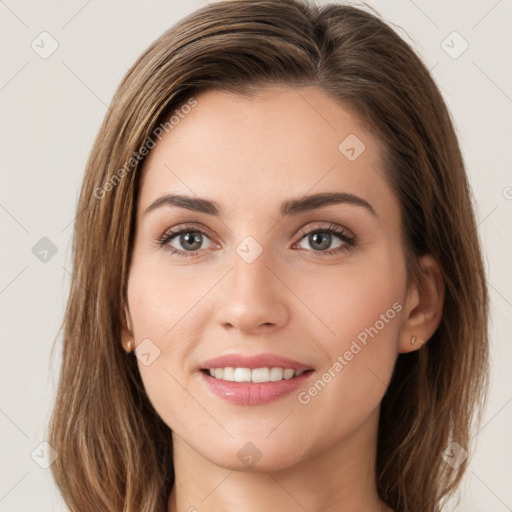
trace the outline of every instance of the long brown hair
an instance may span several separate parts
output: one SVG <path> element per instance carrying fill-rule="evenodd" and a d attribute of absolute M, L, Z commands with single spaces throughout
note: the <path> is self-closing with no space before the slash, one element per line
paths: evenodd
<path fill-rule="evenodd" d="M 397 511 L 430 512 L 440 510 L 444 499 L 457 488 L 468 460 L 453 468 L 442 456 L 453 440 L 469 452 L 472 430 L 480 419 L 488 380 L 487 287 L 470 190 L 452 121 L 437 86 L 419 57 L 379 16 L 354 7 L 332 4 L 321 7 L 298 0 L 236 0 L 214 3 L 192 13 L 162 35 L 139 57 L 120 83 L 96 139 L 86 167 L 74 228 L 72 284 L 63 323 L 63 356 L 59 386 L 49 432 L 49 442 L 60 455 L 50 468 L 71 511 L 103 510 L 133 512 L 164 510 L 174 481 L 171 432 L 153 408 L 145 392 L 134 354 L 126 355 L 120 342 L 142 164 L 140 153 L 159 126 L 190 97 L 210 88 L 246 94 L 268 84 L 315 85 L 355 112 L 383 144 L 386 177 L 400 200 L 409 278 L 418 279 L 417 256 L 429 253 L 438 260 L 446 287 L 442 321 L 432 338 L 419 350 L 399 356 L 391 383 L 381 405 L 376 471 L 377 489 L 384 502 Z"/>

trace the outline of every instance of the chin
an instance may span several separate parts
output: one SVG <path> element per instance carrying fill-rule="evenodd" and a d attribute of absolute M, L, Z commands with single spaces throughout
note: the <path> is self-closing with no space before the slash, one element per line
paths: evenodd
<path fill-rule="evenodd" d="M 298 451 L 295 444 L 282 442 L 276 435 L 275 443 L 268 440 L 256 438 L 252 441 L 248 441 L 231 440 L 229 446 L 218 446 L 218 450 L 212 453 L 207 453 L 203 452 L 203 456 L 208 459 L 212 463 L 230 470 L 256 472 L 264 472 L 284 470 L 301 462 L 305 453 Z"/>

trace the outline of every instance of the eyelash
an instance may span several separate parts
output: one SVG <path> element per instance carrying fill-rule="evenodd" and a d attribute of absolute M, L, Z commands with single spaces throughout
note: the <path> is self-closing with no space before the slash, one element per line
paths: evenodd
<path fill-rule="evenodd" d="M 351 251 L 356 245 L 356 238 L 348 234 L 348 230 L 334 224 L 329 223 L 317 227 L 308 231 L 301 230 L 299 240 L 294 243 L 299 243 L 305 238 L 313 233 L 332 234 L 336 235 L 345 244 L 333 250 L 323 251 L 318 251 L 308 250 L 308 252 L 312 252 L 323 257 L 329 256 Z M 166 249 L 173 255 L 184 258 L 197 256 L 201 250 L 191 251 L 180 251 L 167 244 L 177 236 L 187 232 L 197 232 L 209 238 L 208 234 L 201 229 L 195 226 L 184 225 L 180 228 L 166 231 L 158 240 L 158 246 L 163 247 L 167 246 Z"/>

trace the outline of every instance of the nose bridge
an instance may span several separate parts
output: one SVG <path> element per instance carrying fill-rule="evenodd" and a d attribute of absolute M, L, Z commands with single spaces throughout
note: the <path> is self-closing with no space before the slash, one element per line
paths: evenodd
<path fill-rule="evenodd" d="M 285 297 L 279 287 L 283 285 L 278 282 L 270 269 L 273 265 L 271 256 L 272 252 L 270 248 L 265 248 L 252 237 L 247 237 L 236 247 L 232 259 L 232 269 L 225 285 L 223 298 L 220 310 L 220 321 L 224 324 L 230 324 L 243 330 L 250 331 L 263 324 L 281 324 L 286 321 L 287 313 L 287 306 L 285 302 Z"/>
<path fill-rule="evenodd" d="M 250 294 L 263 291 L 265 287 L 269 291 L 269 278 L 271 274 L 268 268 L 271 264 L 269 255 L 271 251 L 268 248 L 264 250 L 262 246 L 252 237 L 246 237 L 236 248 L 233 260 L 233 277 L 237 288 Z"/>

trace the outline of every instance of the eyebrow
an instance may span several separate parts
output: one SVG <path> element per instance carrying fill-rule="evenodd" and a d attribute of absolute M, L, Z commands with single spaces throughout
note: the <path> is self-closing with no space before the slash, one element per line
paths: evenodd
<path fill-rule="evenodd" d="M 356 195 L 343 192 L 335 192 L 331 193 L 321 193 L 288 200 L 283 202 L 280 208 L 280 217 L 294 215 L 311 211 L 326 206 L 337 204 L 347 204 L 364 208 L 375 217 L 379 217 L 372 206 L 364 199 Z M 163 206 L 173 206 L 183 208 L 190 210 L 215 216 L 219 216 L 222 210 L 217 202 L 206 199 L 176 194 L 168 194 L 157 199 L 145 210 L 144 215 L 154 210 Z"/>

